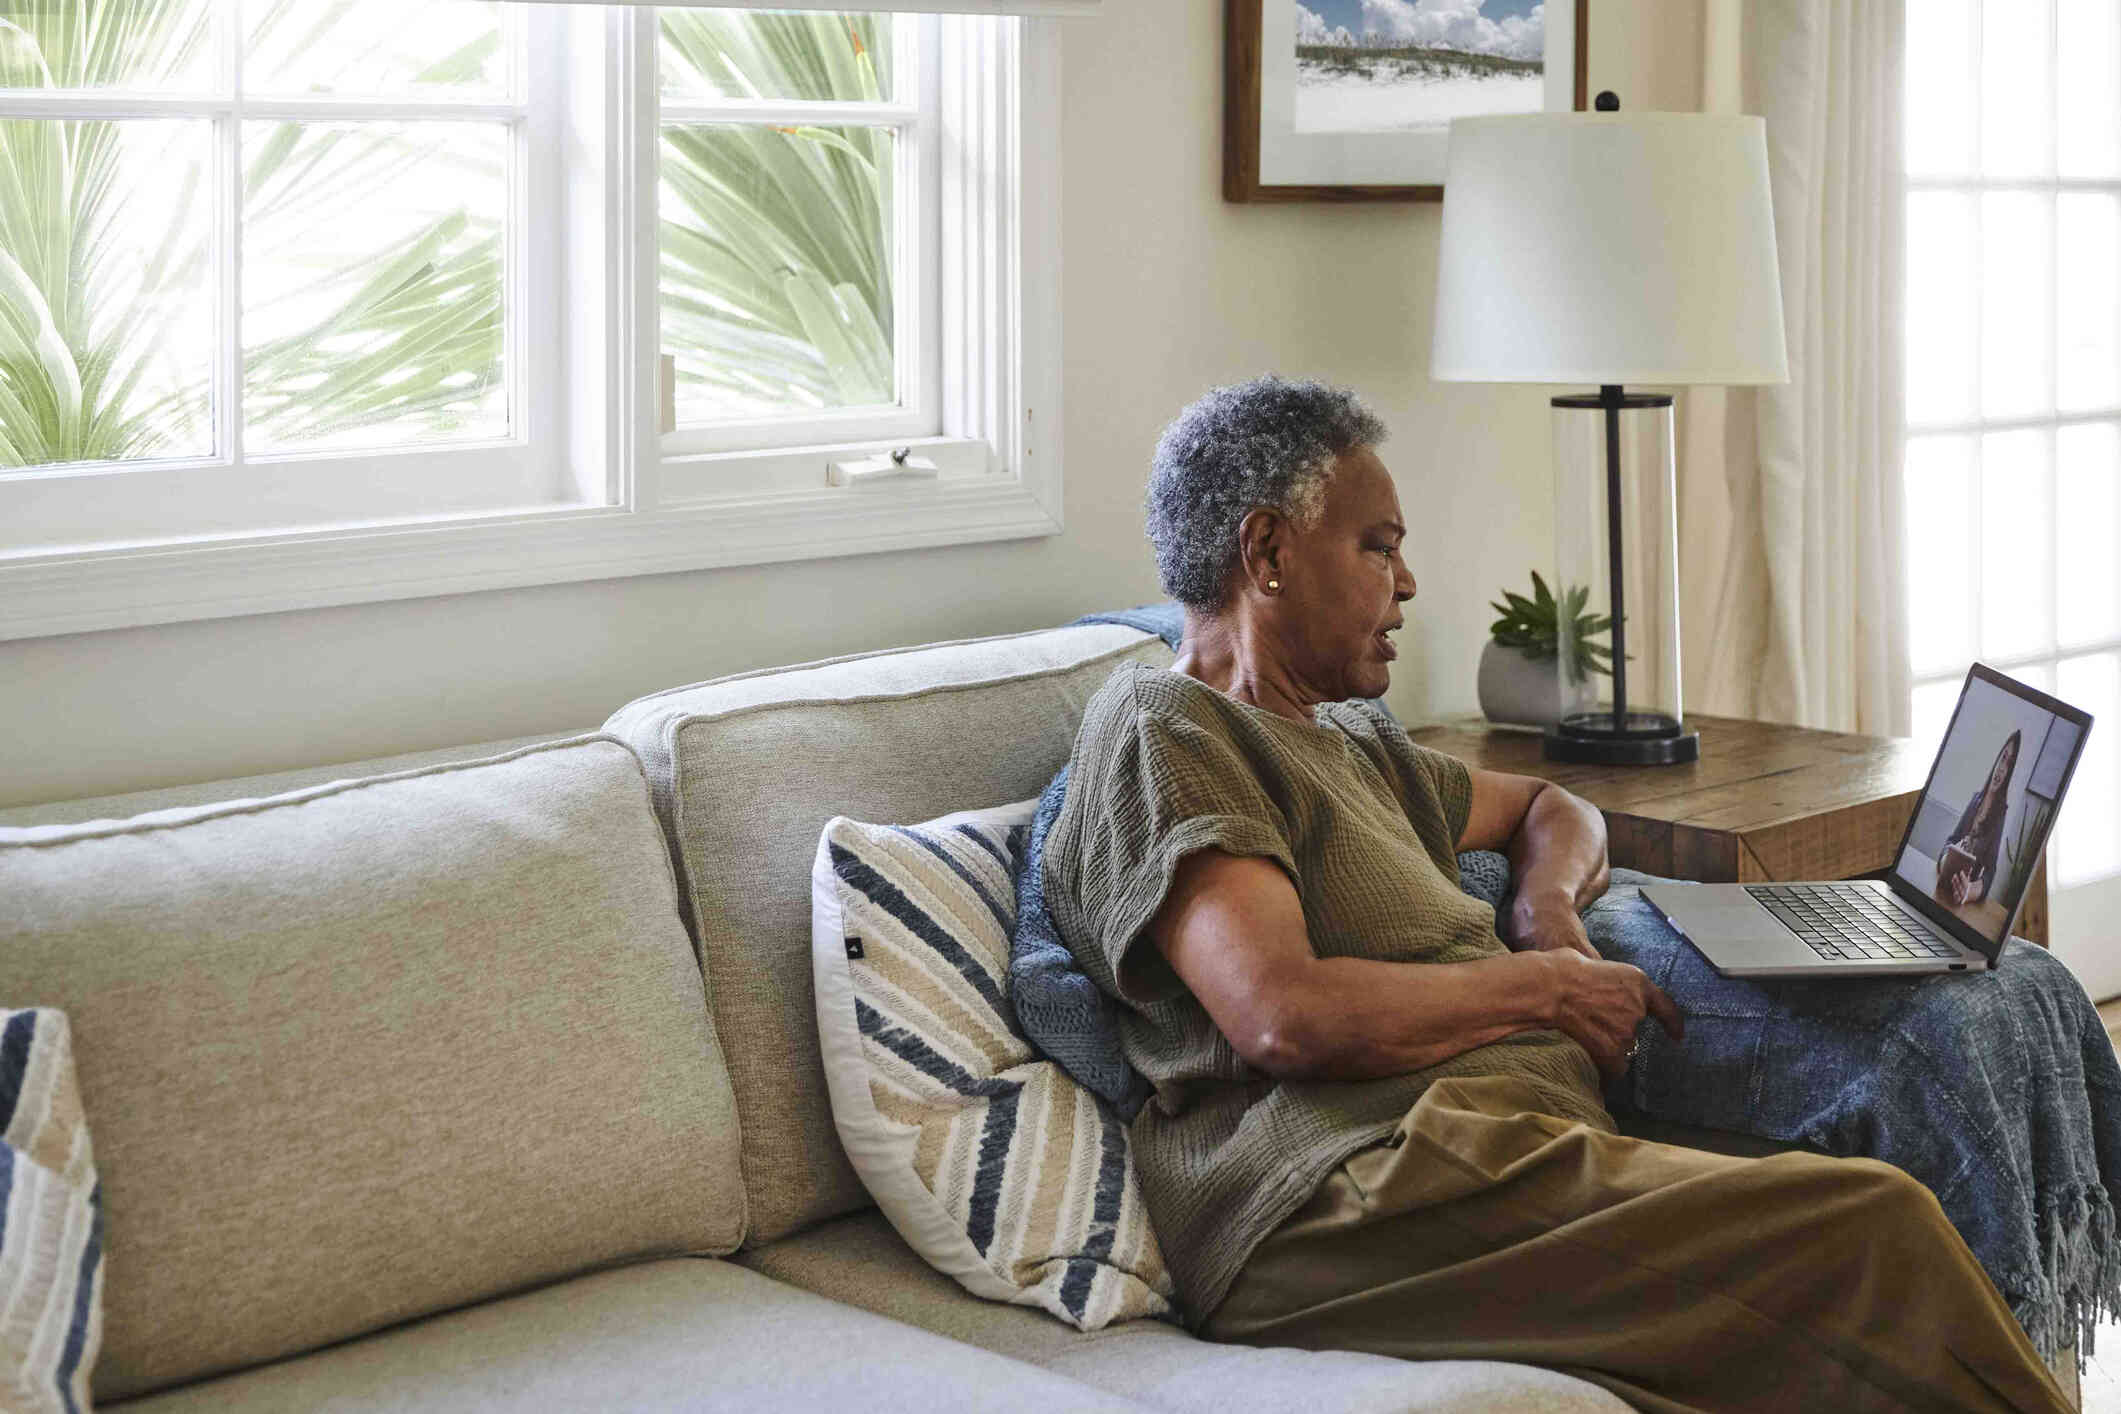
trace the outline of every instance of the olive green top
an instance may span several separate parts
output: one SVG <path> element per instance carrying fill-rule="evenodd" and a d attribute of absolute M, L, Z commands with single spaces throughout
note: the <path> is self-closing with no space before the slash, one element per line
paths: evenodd
<path fill-rule="evenodd" d="M 1315 954 L 1414 964 L 1454 963 L 1506 953 L 1490 907 L 1460 890 L 1455 847 L 1470 810 L 1471 776 L 1463 762 L 1416 745 L 1390 716 L 1357 701 L 1319 705 L 1309 725 L 1233 699 L 1183 673 L 1124 662 L 1090 700 L 1073 750 L 1068 790 L 1045 843 L 1046 896 L 1058 930 L 1094 982 L 1116 1001 L 1126 1056 L 1155 1089 L 1129 1131 L 1144 1198 L 1191 1323 L 1198 1325 L 1218 1304 L 1258 1241 L 1305 1201 L 1347 1155 L 1386 1136 L 1436 1078 L 1516 1074 L 1540 1089 L 1555 1115 L 1612 1130 L 1593 1061 L 1576 1042 L 1553 1030 L 1525 1030 L 1414 1073 L 1361 1081 L 1277 1080 L 1246 1065 L 1144 933 L 1184 855 L 1203 848 L 1274 859 L 1293 881 Z"/>

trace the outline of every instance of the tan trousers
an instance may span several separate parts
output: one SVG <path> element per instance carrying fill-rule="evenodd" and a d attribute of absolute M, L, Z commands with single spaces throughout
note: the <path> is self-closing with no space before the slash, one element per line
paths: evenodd
<path fill-rule="evenodd" d="M 1257 1249 L 1204 1331 L 1216 1340 L 1433 1358 L 1495 1359 L 1545 1365 L 1595 1382 L 1644 1410 L 2067 1410 L 2068 1403 L 1983 1270 L 1924 1185 L 1884 1162 L 1796 1153 L 1742 1159 L 1615 1135 L 1537 1112 L 1538 1095 L 1512 1077 L 1438 1081 L 1408 1114 L 1390 1142 L 1359 1151 Z"/>

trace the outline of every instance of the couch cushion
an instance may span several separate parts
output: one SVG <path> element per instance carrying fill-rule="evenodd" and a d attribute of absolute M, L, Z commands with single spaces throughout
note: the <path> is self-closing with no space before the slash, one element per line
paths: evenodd
<path fill-rule="evenodd" d="M 1086 701 L 1122 660 L 1167 663 L 1172 655 L 1160 639 L 1127 627 L 1099 625 L 894 650 L 676 688 L 631 702 L 605 724 L 641 755 L 670 841 L 742 1117 L 743 1167 L 752 1241 L 763 1242 L 868 1201 L 835 1136 L 820 1059 L 810 978 L 810 866 L 821 830 L 832 816 L 910 821 L 1034 796 L 1066 760 Z"/>
<path fill-rule="evenodd" d="M 528 746 L 597 733 L 596 725 L 586 725 L 567 730 L 263 773 L 0 809 L 0 827 L 59 824 L 123 818 L 165 809 L 284 794 L 313 785 L 399 773 L 426 766 L 491 758 Z"/>
<path fill-rule="evenodd" d="M 106 1328 L 93 1390 L 100 1401 L 279 1356 L 471 1300 L 635 1256 L 730 1249 L 742 1230 L 732 1103 L 639 764 L 620 742 L 587 736 L 475 762 L 321 786 L 289 794 L 75 826 L 0 831 L 0 994 L 67 1011 L 108 1214 Z"/>
<path fill-rule="evenodd" d="M 1628 1406 L 1607 1391 L 1571 1376 L 1533 1366 L 1487 1361 L 1408 1362 L 1378 1355 L 1214 1344 L 1163 1321 L 1139 1320 L 1084 1334 L 1031 1309 L 980 1301 L 922 1263 L 877 1212 L 848 1216 L 737 1256 L 736 1262 L 792 1285 L 833 1295 L 838 1300 L 1181 1414 L 1228 1414 L 1232 1408 L 1300 1414 L 1394 1414 L 1414 1410 L 1469 1414 L 1624 1414 Z"/>
<path fill-rule="evenodd" d="M 959 1410 L 1117 1411 L 1143 1407 L 1058 1376 L 791 1288 L 719 1260 L 666 1260 L 606 1272 L 429 1319 L 298 1359 L 171 1391 L 122 1406 L 139 1414 L 275 1414 L 288 1410 L 357 1414 L 550 1410 L 704 1411 Z"/>

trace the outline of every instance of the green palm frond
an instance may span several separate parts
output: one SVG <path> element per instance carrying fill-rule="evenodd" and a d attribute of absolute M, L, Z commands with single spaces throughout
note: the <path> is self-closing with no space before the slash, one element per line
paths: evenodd
<path fill-rule="evenodd" d="M 141 262 L 117 230 L 125 194 L 119 187 L 128 134 L 119 122 L 0 121 L 0 467 L 130 457 L 196 437 L 205 417 L 202 383 L 179 372 L 155 381 L 158 392 L 141 391 L 168 356 L 157 346 L 199 281 L 205 252 L 181 248 L 188 209 L 172 211 L 161 246 Z M 21 88 L 149 88 L 197 57 L 207 39 L 209 11 L 194 0 L 82 0 L 14 8 L 0 22 L 0 85 Z M 183 184 L 175 199 L 181 209 L 200 199 L 196 179 Z"/>
<path fill-rule="evenodd" d="M 665 343 L 675 355 L 682 378 L 739 403 L 816 407 L 885 404 L 896 397 L 893 338 L 891 218 L 895 161 L 893 132 L 882 128 L 710 124 L 668 127 L 663 135 L 662 274 Z M 889 21 L 872 16 L 672 11 L 661 18 L 670 83 L 739 97 L 877 101 L 886 80 L 875 67 Z"/>
<path fill-rule="evenodd" d="M 820 13 L 746 16 L 736 13 L 669 10 L 661 18 L 666 89 L 711 93 L 723 96 L 809 101 L 878 101 L 891 87 L 888 20 L 873 15 Z"/>
<path fill-rule="evenodd" d="M 503 376 L 502 233 L 499 223 L 461 208 L 444 213 L 383 248 L 315 258 L 294 247 L 274 252 L 274 258 L 314 267 L 314 283 L 333 292 L 332 302 L 310 313 L 295 330 L 251 344 L 245 355 L 245 415 L 262 440 L 283 444 L 321 441 L 382 423 L 414 423 L 429 437 L 463 432 Z M 251 151 L 246 168 L 246 219 L 251 232 L 287 232 L 286 246 L 297 246 L 310 227 L 301 217 L 330 186 L 335 202 L 386 191 L 416 168 L 439 160 L 463 162 L 467 182 L 492 176 L 475 155 L 442 153 L 390 126 L 282 124 Z M 275 313 L 270 302 L 247 305 L 246 318 Z"/>

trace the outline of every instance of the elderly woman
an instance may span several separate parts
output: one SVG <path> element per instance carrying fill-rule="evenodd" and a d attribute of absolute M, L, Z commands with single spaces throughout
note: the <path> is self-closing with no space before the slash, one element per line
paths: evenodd
<path fill-rule="evenodd" d="M 1377 448 L 1385 429 L 1351 395 L 1315 384 L 1268 379 L 1213 391 L 1182 413 L 1160 439 L 1149 488 L 1149 528 L 1165 589 L 1186 607 L 1185 641 L 1171 670 L 1123 664 L 1088 704 L 1045 855 L 1048 898 L 1061 935 L 1119 1011 L 1126 1055 L 1155 1089 L 1130 1131 L 1144 1193 L 1190 1322 L 1214 1339 L 1537 1363 L 1586 1377 L 1645 1409 L 2063 1409 L 2068 1406 L 2023 1332 L 1928 1190 L 1889 1164 L 1798 1153 L 1743 1160 L 1619 1136 L 1601 1100 L 1601 1076 L 1623 1072 L 1646 1019 L 1680 1034 L 1676 1006 L 1635 967 L 1599 958 L 1577 915 L 1608 880 L 1599 812 L 1551 783 L 1477 770 L 1419 746 L 1367 699 L 1385 692 L 1414 578 L 1401 556 L 1408 522 Z M 1506 850 L 1519 886 L 1502 916 L 1459 890 L 1457 851 Z"/>

